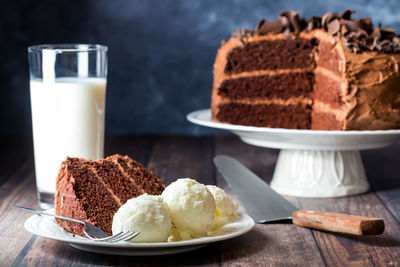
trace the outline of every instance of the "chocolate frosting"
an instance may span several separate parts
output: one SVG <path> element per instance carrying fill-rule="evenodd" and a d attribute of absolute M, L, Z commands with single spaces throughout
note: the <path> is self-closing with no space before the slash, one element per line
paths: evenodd
<path fill-rule="evenodd" d="M 250 37 L 256 35 L 265 35 L 273 33 L 283 33 L 288 36 L 291 34 L 297 34 L 303 31 L 307 32 L 317 29 L 322 29 L 334 36 L 342 40 L 345 48 L 350 51 L 357 53 L 364 51 L 375 51 L 387 53 L 400 53 L 400 36 L 396 35 L 395 30 L 388 28 L 374 27 L 370 18 L 352 19 L 353 9 L 347 9 L 342 14 L 334 13 L 327 13 L 321 17 L 313 16 L 307 22 L 304 18 L 300 18 L 298 12 L 290 10 L 284 12 L 274 21 L 261 20 L 254 31 L 241 29 L 233 33 L 232 36 L 241 39 L 245 37 Z"/>
<path fill-rule="evenodd" d="M 346 74 L 348 81 L 348 95 L 344 97 L 354 105 L 349 113 L 347 113 L 345 121 L 347 129 L 360 130 L 368 129 L 372 130 L 393 129 L 398 129 L 400 126 L 400 91 L 399 87 L 400 79 L 399 67 L 398 62 L 400 62 L 400 54 L 395 54 L 389 55 L 382 53 L 374 52 L 358 54 L 351 53 L 350 51 L 344 50 L 344 55 L 346 59 Z M 351 97 L 354 93 L 355 98 Z"/>

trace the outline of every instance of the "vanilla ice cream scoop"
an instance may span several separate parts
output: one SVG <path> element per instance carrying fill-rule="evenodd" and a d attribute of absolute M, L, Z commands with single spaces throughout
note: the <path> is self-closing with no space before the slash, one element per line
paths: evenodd
<path fill-rule="evenodd" d="M 171 233 L 171 220 L 166 207 L 163 202 L 162 198 L 158 196 L 144 194 L 138 197 L 128 200 L 125 204 L 120 207 L 113 218 L 112 229 L 112 233 L 116 234 L 123 231 L 141 232 L 138 236 L 132 239 L 131 242 L 166 242 Z"/>
<path fill-rule="evenodd" d="M 162 194 L 162 197 L 167 206 L 173 225 L 173 235 L 180 235 L 180 239 L 187 240 L 185 239 L 195 238 L 206 235 L 213 225 L 214 218 L 216 209 L 216 205 L 213 196 L 206 186 L 192 179 L 185 178 L 183 179 L 179 179 L 166 187 Z M 176 236 L 171 240 L 180 240 Z"/>
<path fill-rule="evenodd" d="M 216 186 L 212 185 L 207 185 L 208 190 L 211 192 L 215 200 L 216 204 L 216 212 L 214 220 L 214 227 L 220 226 L 229 222 L 233 220 L 237 217 L 237 211 L 238 207 L 236 204 L 228 194 L 222 189 Z"/>

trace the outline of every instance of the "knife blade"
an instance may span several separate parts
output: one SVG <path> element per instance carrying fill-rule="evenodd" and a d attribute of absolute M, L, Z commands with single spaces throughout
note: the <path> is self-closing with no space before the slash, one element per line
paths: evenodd
<path fill-rule="evenodd" d="M 292 213 L 298 209 L 268 186 L 269 185 L 240 163 L 234 159 L 227 156 L 217 156 L 213 159 L 215 164 L 225 180 L 237 197 L 238 197 L 248 213 L 257 223 L 262 223 L 287 219 L 291 219 Z"/>
<path fill-rule="evenodd" d="M 268 184 L 238 161 L 228 156 L 223 155 L 219 155 L 214 158 L 214 163 L 224 179 L 243 205 L 249 215 L 258 223 L 272 222 L 287 219 L 291 219 L 295 225 L 328 231 L 359 235 L 369 235 L 382 234 L 385 228 L 383 218 L 360 216 L 340 213 L 328 212 L 313 210 L 298 210 L 294 205 L 270 188 Z"/>

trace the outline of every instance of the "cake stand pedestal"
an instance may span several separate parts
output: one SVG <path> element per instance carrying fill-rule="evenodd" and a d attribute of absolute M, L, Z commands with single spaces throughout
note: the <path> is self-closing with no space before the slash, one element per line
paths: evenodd
<path fill-rule="evenodd" d="M 345 151 L 293 150 L 285 149 L 280 151 L 271 183 L 271 187 L 280 194 L 307 197 L 333 197 L 344 196 L 362 193 L 368 191 L 369 187 L 366 177 L 359 151 Z"/>
<path fill-rule="evenodd" d="M 281 194 L 299 197 L 339 197 L 363 193 L 369 190 L 369 186 L 360 155 L 360 150 L 380 148 L 392 145 L 400 139 L 400 130 L 358 131 L 330 131 L 300 130 L 243 126 L 215 122 L 211 120 L 211 111 L 208 109 L 191 112 L 186 118 L 193 123 L 204 126 L 229 130 L 238 135 L 243 142 L 262 147 L 281 149 L 276 165 L 271 185 L 274 190 Z"/>

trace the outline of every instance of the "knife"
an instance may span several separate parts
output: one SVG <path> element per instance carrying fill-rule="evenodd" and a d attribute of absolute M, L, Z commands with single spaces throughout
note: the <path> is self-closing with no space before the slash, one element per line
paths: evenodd
<path fill-rule="evenodd" d="M 258 223 L 272 222 L 287 219 L 291 219 L 294 224 L 299 226 L 327 231 L 356 235 L 378 235 L 384 232 L 385 225 L 382 218 L 369 217 L 338 213 L 313 210 L 299 210 L 292 204 L 268 186 L 269 185 L 239 162 L 231 157 L 223 155 L 219 155 L 214 158 L 214 163 L 221 174 L 234 193 L 235 193 L 245 208 L 248 214 Z"/>

